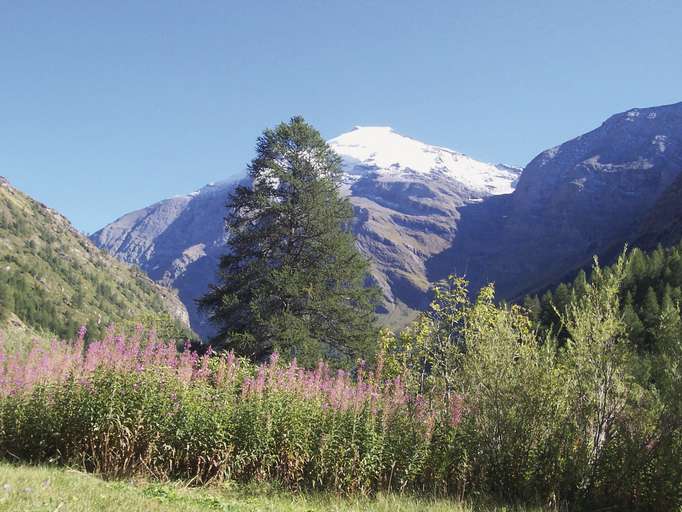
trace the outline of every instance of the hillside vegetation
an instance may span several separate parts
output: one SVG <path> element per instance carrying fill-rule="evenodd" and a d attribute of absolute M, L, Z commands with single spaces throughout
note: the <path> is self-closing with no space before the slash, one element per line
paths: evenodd
<path fill-rule="evenodd" d="M 638 350 L 649 352 L 656 351 L 660 334 L 660 325 L 661 317 L 680 316 L 679 306 L 682 301 L 682 242 L 677 245 L 666 249 L 660 246 L 651 252 L 646 252 L 636 248 L 630 251 L 625 265 L 624 274 L 619 293 L 622 313 L 630 338 Z M 589 278 L 585 271 L 580 271 L 572 282 L 560 284 L 553 289 L 545 292 L 542 296 L 532 295 L 525 298 L 524 303 L 534 320 L 539 322 L 544 328 L 565 334 L 560 318 L 572 301 L 584 295 Z"/>
<path fill-rule="evenodd" d="M 64 217 L 22 193 L 2 179 L 0 183 L 0 316 L 5 323 L 12 312 L 28 326 L 64 337 L 71 337 L 80 325 L 87 324 L 91 335 L 101 335 L 108 324 L 113 322 L 121 324 L 154 318 L 168 318 L 166 325 L 174 325 L 179 333 L 188 332 L 186 310 L 172 291 L 156 284 L 142 273 L 121 263 L 96 247 L 85 237 L 78 233 Z"/>

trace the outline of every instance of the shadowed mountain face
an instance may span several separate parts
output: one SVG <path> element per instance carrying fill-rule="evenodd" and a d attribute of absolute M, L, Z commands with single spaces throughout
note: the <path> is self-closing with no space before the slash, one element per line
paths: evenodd
<path fill-rule="evenodd" d="M 455 238 L 460 207 L 498 194 L 511 193 L 520 173 L 519 169 L 482 163 L 454 151 L 425 144 L 398 134 L 389 128 L 358 128 L 329 142 L 342 158 L 345 175 L 343 193 L 349 195 L 355 211 L 354 229 L 360 250 L 372 261 L 372 277 L 383 291 L 386 322 L 399 326 L 410 320 L 416 310 L 424 306 L 430 285 L 426 275 L 426 260 L 451 246 Z M 225 204 L 236 182 L 223 182 L 205 187 L 190 195 L 168 199 L 144 209 L 126 215 L 91 236 L 93 241 L 122 260 L 140 266 L 153 279 L 178 289 L 180 298 L 189 308 L 192 327 L 203 336 L 211 335 L 211 328 L 195 307 L 195 300 L 203 295 L 214 280 L 219 258 L 225 251 L 224 217 L 228 214 Z"/>
<path fill-rule="evenodd" d="M 210 331 L 205 319 L 197 311 L 194 301 L 206 292 L 215 275 L 220 255 L 224 253 L 226 239 L 224 225 L 227 197 L 239 182 L 225 182 L 209 185 L 192 194 L 168 199 L 141 210 L 126 215 L 94 234 L 91 238 L 97 245 L 112 253 L 124 262 L 137 265 L 157 282 L 177 289 L 181 300 L 189 310 L 190 322 L 196 332 L 203 336 Z"/>
<path fill-rule="evenodd" d="M 665 192 L 659 199 L 655 205 L 644 218 L 640 224 L 634 242 L 639 246 L 648 250 L 654 249 L 657 245 L 670 246 L 675 244 L 682 240 L 682 174 Z"/>
<path fill-rule="evenodd" d="M 641 240 L 650 230 L 653 239 L 671 243 L 679 241 L 680 189 L 679 177 L 682 173 L 682 103 L 673 105 L 633 110 L 613 116 L 595 130 L 540 154 L 527 165 L 513 194 L 461 209 L 458 236 L 455 244 L 428 262 L 430 280 L 435 280 L 453 272 L 467 274 L 474 289 L 490 281 L 495 282 L 500 297 L 511 298 L 556 282 L 569 272 L 588 263 L 594 254 L 609 254 L 622 249 L 625 242 Z M 658 228 L 662 235 L 653 234 Z"/>

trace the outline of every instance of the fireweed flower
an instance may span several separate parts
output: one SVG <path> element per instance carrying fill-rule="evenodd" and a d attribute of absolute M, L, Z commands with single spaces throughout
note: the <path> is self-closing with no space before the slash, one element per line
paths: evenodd
<path fill-rule="evenodd" d="M 454 394 L 456 395 L 451 396 L 449 402 L 450 423 L 452 427 L 458 426 L 462 419 L 462 413 L 464 401 L 463 396 Z"/>
<path fill-rule="evenodd" d="M 410 393 L 406 385 L 407 379 L 400 376 L 390 380 L 378 380 L 381 370 L 368 372 L 360 361 L 355 372 L 334 371 L 322 360 L 313 370 L 299 367 L 295 359 L 283 366 L 277 353 L 273 354 L 268 362 L 256 367 L 245 366 L 242 370 L 240 361 L 232 351 L 224 356 L 211 357 L 211 353 L 199 357 L 186 343 L 184 352 L 178 352 L 174 344 L 164 342 L 152 336 L 143 341 L 143 333 L 139 330 L 131 337 L 118 336 L 112 326 L 108 328 L 104 337 L 85 344 L 86 328 L 81 326 L 73 342 L 52 342 L 48 348 L 37 341 L 27 352 L 19 353 L 8 352 L 0 346 L 0 397 L 27 392 L 40 385 L 64 383 L 68 380 L 89 390 L 93 390 L 94 379 L 98 371 L 112 371 L 120 374 L 158 372 L 159 385 L 180 383 L 186 390 L 196 383 L 212 386 L 217 390 L 231 391 L 233 400 L 261 399 L 274 394 L 285 394 L 315 405 L 326 415 L 349 414 L 357 418 L 365 413 L 378 419 L 385 427 L 399 417 L 411 420 L 421 434 L 429 438 L 437 421 L 444 421 L 453 428 L 462 421 L 464 398 L 456 394 L 447 399 L 437 400 Z M 175 391 L 169 396 L 177 411 L 181 402 Z M 141 380 L 134 380 L 133 389 L 141 388 Z M 112 388 L 112 393 L 120 392 Z"/>

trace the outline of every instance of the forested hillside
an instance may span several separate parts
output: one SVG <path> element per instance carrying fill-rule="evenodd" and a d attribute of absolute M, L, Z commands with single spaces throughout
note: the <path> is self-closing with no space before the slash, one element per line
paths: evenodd
<path fill-rule="evenodd" d="M 679 305 L 682 300 L 682 242 L 666 250 L 660 246 L 651 252 L 646 252 L 634 247 L 629 253 L 620 290 L 622 312 L 629 331 L 629 337 L 640 350 L 652 351 L 655 347 L 660 327 L 660 321 L 662 316 L 675 314 L 679 316 Z M 560 284 L 553 289 L 545 292 L 542 296 L 532 295 L 525 298 L 524 303 L 533 318 L 546 328 L 562 331 L 558 315 L 563 313 L 570 302 L 584 294 L 589 278 L 585 271 L 581 270 L 572 282 Z"/>
<path fill-rule="evenodd" d="M 27 196 L 2 179 L 0 183 L 0 314 L 4 323 L 12 312 L 26 324 L 34 328 L 65 337 L 72 336 L 80 325 L 87 324 L 89 331 L 93 336 L 101 334 L 108 323 L 124 324 L 139 321 L 164 325 L 168 335 L 175 329 L 177 333 L 189 333 L 186 310 L 171 290 L 159 286 L 140 271 L 126 266 L 97 248 L 85 237 L 78 233 L 63 216 Z"/>

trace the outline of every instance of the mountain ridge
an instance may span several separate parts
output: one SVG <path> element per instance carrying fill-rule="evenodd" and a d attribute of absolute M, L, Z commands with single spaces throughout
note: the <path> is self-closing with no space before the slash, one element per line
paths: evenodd
<path fill-rule="evenodd" d="M 431 280 L 435 280 L 452 271 L 463 273 L 466 268 L 476 289 L 490 281 L 495 282 L 500 297 L 511 298 L 558 281 L 568 273 L 589 263 L 593 255 L 611 254 L 620 251 L 627 242 L 635 243 L 643 236 L 638 231 L 645 217 L 653 211 L 657 202 L 673 184 L 682 171 L 682 102 L 658 107 L 633 109 L 611 116 L 594 130 L 542 152 L 526 166 L 514 193 L 496 204 L 489 202 L 480 208 L 463 209 L 458 242 L 429 263 Z"/>
<path fill-rule="evenodd" d="M 357 126 L 350 131 L 329 140 L 329 145 L 341 156 L 345 173 L 349 176 L 362 176 L 372 172 L 386 175 L 443 173 L 470 189 L 491 194 L 511 193 L 520 173 L 520 169 L 500 164 L 490 164 L 478 161 L 460 152 L 440 146 L 429 145 L 410 137 L 399 134 L 390 127 Z"/>

